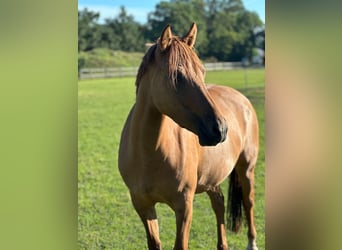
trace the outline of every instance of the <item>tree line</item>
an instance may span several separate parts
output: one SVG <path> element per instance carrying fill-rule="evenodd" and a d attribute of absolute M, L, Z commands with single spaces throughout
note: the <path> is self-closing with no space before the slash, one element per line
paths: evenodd
<path fill-rule="evenodd" d="M 151 42 L 155 42 L 163 29 L 167 24 L 171 24 L 174 34 L 183 35 L 189 28 L 192 22 L 196 21 L 198 28 L 198 32 L 195 46 L 200 58 L 215 61 L 239 61 L 243 58 L 251 59 L 254 53 L 256 48 L 265 49 L 265 34 L 264 25 L 257 13 L 246 10 L 241 0 L 171 0 L 168 2 L 162 1 L 156 5 L 155 10 L 149 13 L 146 24 L 141 24 L 134 20 L 134 16 L 128 14 L 124 6 L 122 6 L 118 15 L 112 18 L 107 18 L 103 24 L 98 23 L 100 14 L 87 9 L 79 10 L 78 15 L 78 51 L 87 51 L 97 48 L 108 48 L 114 50 L 120 50 L 130 52 L 145 51 L 145 44 Z"/>

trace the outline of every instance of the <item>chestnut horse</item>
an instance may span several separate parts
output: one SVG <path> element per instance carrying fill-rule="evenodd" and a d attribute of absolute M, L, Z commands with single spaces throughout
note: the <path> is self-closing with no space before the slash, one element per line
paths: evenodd
<path fill-rule="evenodd" d="M 145 227 L 149 249 L 161 249 L 155 204 L 159 202 L 166 203 L 174 210 L 176 218 L 176 237 L 174 249 L 188 249 L 189 232 L 192 218 L 193 200 L 196 193 L 207 192 L 217 219 L 218 249 L 228 249 L 224 221 L 224 198 L 219 186 L 230 174 L 229 203 L 230 217 L 233 231 L 238 231 L 241 225 L 242 207 L 244 208 L 248 229 L 248 249 L 256 250 L 256 232 L 253 213 L 254 199 L 254 169 L 258 153 L 258 126 L 256 114 L 250 102 L 240 93 L 228 87 L 204 84 L 204 67 L 193 49 L 197 32 L 196 24 L 194 22 L 187 34 L 182 38 L 173 35 L 170 26 L 166 26 L 157 42 L 146 52 L 138 72 L 136 82 L 136 102 L 129 114 L 122 132 L 119 153 L 119 169 L 122 177 L 130 192 L 132 202 Z"/>

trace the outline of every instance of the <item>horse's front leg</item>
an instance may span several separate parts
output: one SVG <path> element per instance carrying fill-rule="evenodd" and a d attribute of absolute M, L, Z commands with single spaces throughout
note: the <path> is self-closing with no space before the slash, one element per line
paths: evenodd
<path fill-rule="evenodd" d="M 220 250 L 227 250 L 228 248 L 227 244 L 225 227 L 224 220 L 224 213 L 225 209 L 224 204 L 224 197 L 219 186 L 218 186 L 211 190 L 207 191 L 208 196 L 209 195 L 211 202 L 211 204 L 216 216 L 217 226 L 217 234 L 218 238 L 217 249 Z"/>
<path fill-rule="evenodd" d="M 154 203 L 150 202 L 148 199 L 141 197 L 137 195 L 131 194 L 132 202 L 136 211 L 139 215 L 144 225 L 146 233 L 148 246 L 149 250 L 157 250 L 162 249 L 161 242 L 159 236 L 159 230 L 157 217 L 156 212 L 154 205 Z"/>
<path fill-rule="evenodd" d="M 192 218 L 193 201 L 194 197 L 194 191 L 190 191 L 186 190 L 188 191 L 183 192 L 178 196 L 174 205 L 174 208 L 176 216 L 176 239 L 174 247 L 174 250 L 187 250 L 188 246 L 189 236 Z"/>

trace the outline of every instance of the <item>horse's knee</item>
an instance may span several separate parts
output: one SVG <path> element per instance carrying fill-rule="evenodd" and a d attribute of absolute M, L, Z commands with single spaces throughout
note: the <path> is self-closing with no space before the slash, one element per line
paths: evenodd
<path fill-rule="evenodd" d="M 211 205 L 215 213 L 224 213 L 225 208 L 224 205 L 224 197 L 220 189 L 216 190 L 218 191 L 208 191 L 207 194 L 208 194 L 211 201 Z"/>

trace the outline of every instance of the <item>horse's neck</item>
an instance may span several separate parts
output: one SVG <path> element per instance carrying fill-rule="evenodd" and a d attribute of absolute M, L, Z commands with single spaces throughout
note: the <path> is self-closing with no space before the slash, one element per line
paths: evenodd
<path fill-rule="evenodd" d="M 132 119 L 131 136 L 131 143 L 133 144 L 136 151 L 133 155 L 139 155 L 139 153 L 143 153 L 145 155 L 149 155 L 149 159 L 153 161 L 154 157 L 165 159 L 173 166 L 183 166 L 185 163 L 185 157 L 194 158 L 194 163 L 199 152 L 198 153 L 198 148 L 190 145 L 196 145 L 198 140 L 196 136 L 187 130 L 181 128 L 170 118 L 160 113 L 154 106 L 151 100 L 147 98 L 142 98 L 138 96 Z"/>
<path fill-rule="evenodd" d="M 139 93 L 136 102 L 132 119 L 132 132 L 134 140 L 139 140 L 137 141 L 143 142 L 143 144 L 150 145 L 157 143 L 158 138 L 161 128 L 162 124 L 163 116 L 154 106 L 152 100 L 148 98 L 148 94 L 143 93 Z"/>
<path fill-rule="evenodd" d="M 158 150 L 162 152 L 165 156 L 171 154 L 175 155 L 175 151 L 181 150 L 180 148 L 183 143 L 182 139 L 186 138 L 181 137 L 181 128 L 170 118 L 160 113 L 154 106 L 151 100 L 143 98 L 137 97 L 134 114 L 132 120 L 133 127 L 131 132 L 135 134 L 132 137 L 138 147 L 142 147 L 141 149 L 145 151 L 150 151 L 151 154 Z"/>

